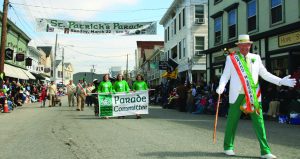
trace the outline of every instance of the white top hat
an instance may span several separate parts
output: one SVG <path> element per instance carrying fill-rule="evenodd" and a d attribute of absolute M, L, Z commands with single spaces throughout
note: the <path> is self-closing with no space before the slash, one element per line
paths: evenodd
<path fill-rule="evenodd" d="M 249 43 L 251 44 L 254 42 L 250 41 L 250 38 L 248 34 L 241 34 L 240 36 L 239 34 L 238 41 L 239 42 L 235 43 L 236 45 L 245 43 Z"/>

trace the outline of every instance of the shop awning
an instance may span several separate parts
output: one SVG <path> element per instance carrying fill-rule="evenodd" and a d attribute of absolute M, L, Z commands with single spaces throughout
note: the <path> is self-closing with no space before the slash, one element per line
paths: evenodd
<path fill-rule="evenodd" d="M 30 73 L 33 75 L 38 79 L 44 80 L 46 78 L 41 75 L 42 74 L 32 73 L 34 72 Z"/>
<path fill-rule="evenodd" d="M 4 71 L 6 76 L 14 78 L 19 78 L 17 72 L 15 72 L 14 66 L 8 65 L 9 64 L 4 64 Z"/>
<path fill-rule="evenodd" d="M 16 72 L 17 72 L 19 80 L 20 79 L 29 80 L 29 77 L 23 72 L 21 68 L 14 67 L 15 71 Z"/>
<path fill-rule="evenodd" d="M 47 75 L 43 74 L 39 74 L 45 78 L 45 80 L 50 82 L 50 79 Z"/>
<path fill-rule="evenodd" d="M 35 80 L 36 78 L 27 70 L 22 69 L 23 72 L 27 75 L 29 79 Z"/>
<path fill-rule="evenodd" d="M 18 68 L 14 66 L 6 64 L 4 64 L 4 71 L 6 76 L 15 78 L 27 80 L 29 79 L 27 75 L 23 72 L 21 68 Z"/>

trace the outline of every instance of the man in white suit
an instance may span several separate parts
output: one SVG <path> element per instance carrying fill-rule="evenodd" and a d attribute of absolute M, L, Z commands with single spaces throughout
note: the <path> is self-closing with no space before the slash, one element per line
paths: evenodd
<path fill-rule="evenodd" d="M 260 89 L 258 82 L 258 77 L 261 76 L 265 80 L 269 82 L 273 83 L 279 86 L 283 85 L 285 86 L 294 87 L 296 82 L 295 79 L 290 79 L 290 76 L 287 76 L 282 79 L 269 73 L 266 69 L 262 63 L 260 56 L 255 54 L 249 53 L 251 47 L 252 41 L 250 41 L 249 35 L 239 35 L 237 44 L 239 51 L 231 54 L 227 56 L 225 67 L 219 83 L 219 86 L 216 91 L 219 95 L 223 93 L 226 85 L 230 78 L 229 98 L 229 102 L 230 106 L 229 108 L 224 141 L 224 150 L 225 154 L 230 156 L 235 155 L 234 150 L 234 139 L 238 121 L 242 112 L 249 113 L 252 121 L 255 132 L 260 144 L 261 154 L 261 158 L 270 159 L 276 158 L 276 156 L 271 153 L 269 146 L 267 142 L 261 106 Z"/>

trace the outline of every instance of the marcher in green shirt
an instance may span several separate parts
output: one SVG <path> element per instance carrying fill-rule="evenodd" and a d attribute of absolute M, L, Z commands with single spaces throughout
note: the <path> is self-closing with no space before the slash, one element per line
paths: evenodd
<path fill-rule="evenodd" d="M 112 93 L 113 91 L 112 83 L 109 81 L 109 74 L 105 74 L 103 77 L 103 80 L 98 86 L 97 92 L 100 93 Z M 109 117 L 105 117 L 105 119 L 109 119 Z"/>
<path fill-rule="evenodd" d="M 120 74 L 118 74 L 117 77 L 117 79 L 113 86 L 115 92 L 120 92 L 118 93 L 124 92 L 129 93 L 130 90 L 128 84 L 124 79 L 123 81 L 123 76 Z M 125 118 L 125 116 L 120 116 L 117 118 Z"/>
<path fill-rule="evenodd" d="M 143 75 L 138 74 L 136 77 L 136 80 L 133 85 L 133 91 L 148 90 L 148 87 L 142 76 Z M 141 119 L 141 115 L 139 114 L 137 114 L 136 117 L 137 119 Z"/>
<path fill-rule="evenodd" d="M 128 84 L 124 79 L 123 81 L 123 76 L 120 74 L 118 74 L 117 77 L 117 81 L 114 83 L 113 88 L 115 92 L 124 92 L 128 93 L 130 90 Z"/>
<path fill-rule="evenodd" d="M 136 76 L 136 80 L 133 85 L 133 90 L 135 91 L 144 90 L 148 90 L 148 87 L 146 83 L 143 79 L 143 78 L 140 74 Z"/>
<path fill-rule="evenodd" d="M 103 81 L 99 84 L 97 91 L 99 93 L 112 93 L 113 91 L 112 83 L 109 81 L 109 74 L 105 74 L 103 77 Z"/>

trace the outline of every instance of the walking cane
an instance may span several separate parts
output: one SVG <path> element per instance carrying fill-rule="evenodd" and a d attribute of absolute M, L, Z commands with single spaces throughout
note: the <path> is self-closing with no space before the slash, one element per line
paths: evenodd
<path fill-rule="evenodd" d="M 213 140 L 214 145 L 216 142 L 216 130 L 217 126 L 218 116 L 219 109 L 220 99 L 221 95 L 219 93 L 218 99 L 216 111 L 216 113 L 214 125 Z"/>

